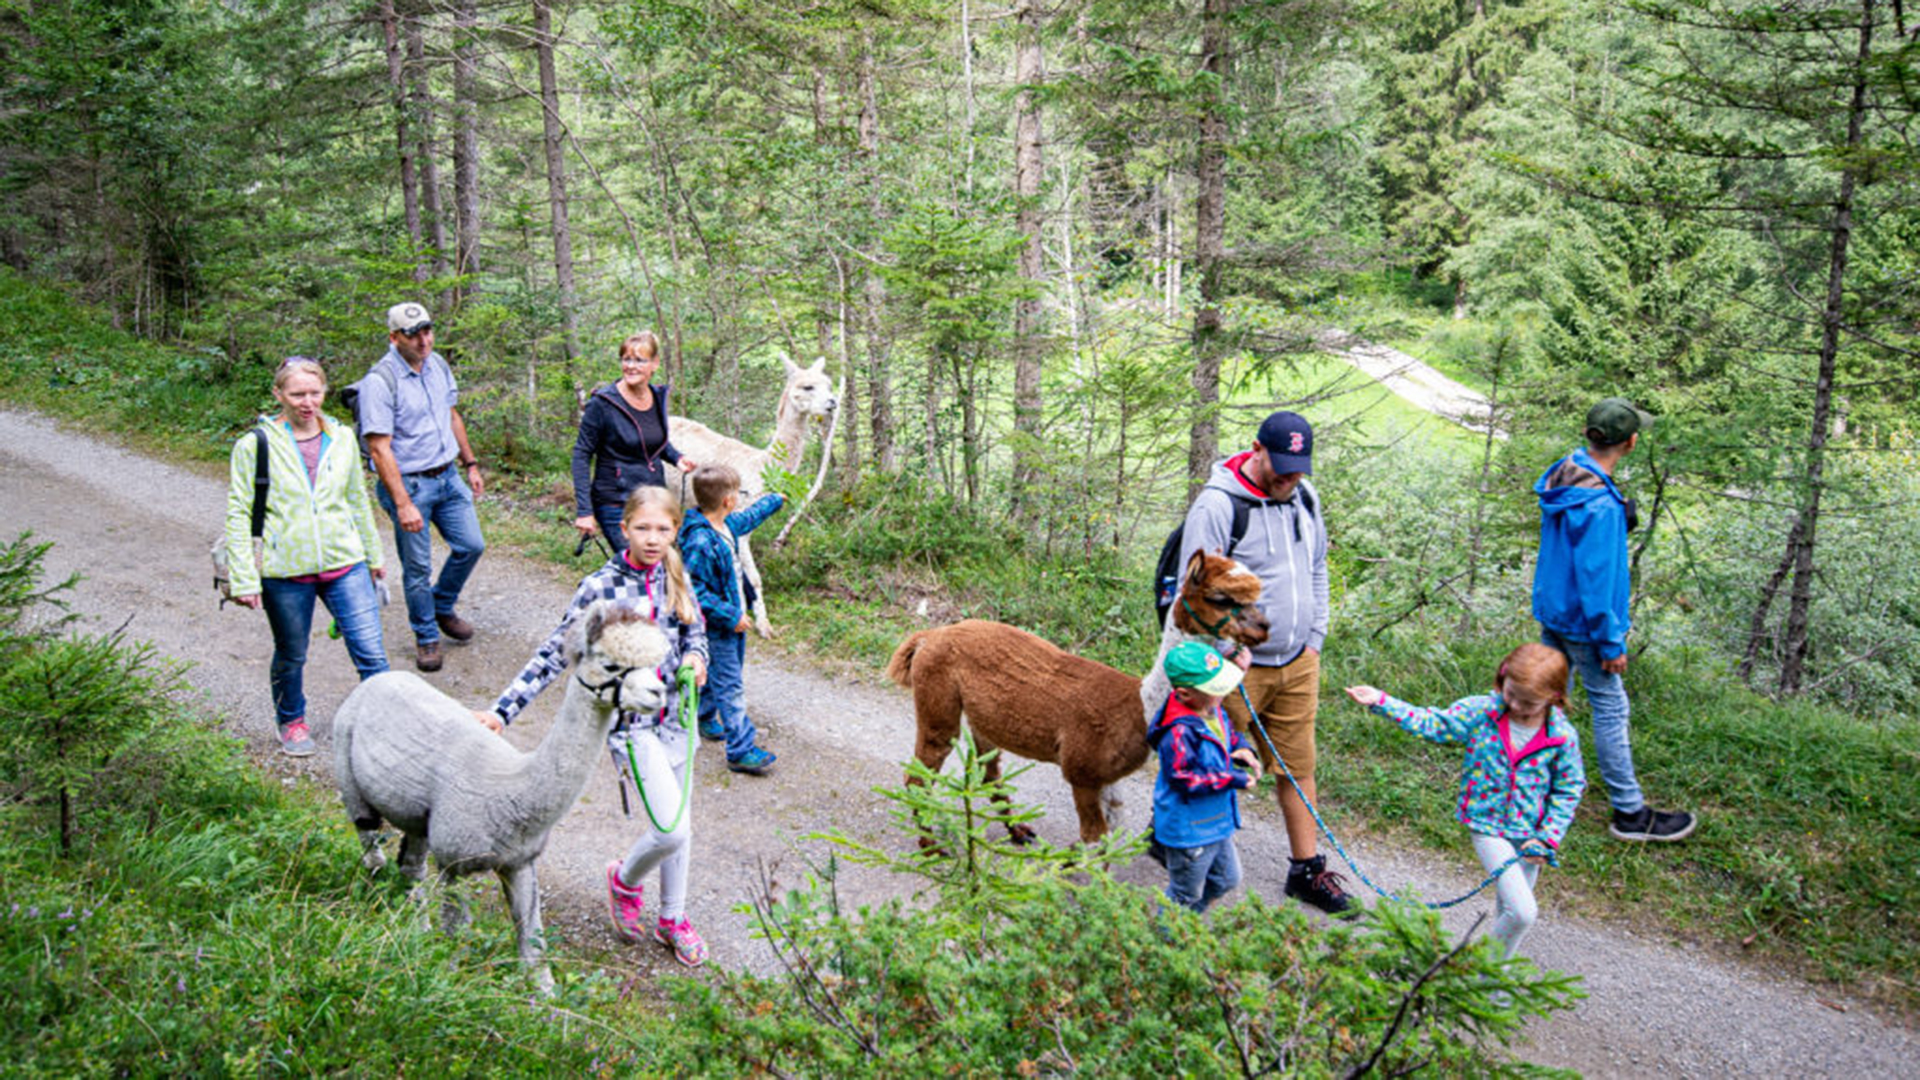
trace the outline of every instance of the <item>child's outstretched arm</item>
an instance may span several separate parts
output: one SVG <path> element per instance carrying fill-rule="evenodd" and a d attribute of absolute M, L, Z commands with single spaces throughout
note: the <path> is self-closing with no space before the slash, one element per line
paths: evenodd
<path fill-rule="evenodd" d="M 1408 732 L 1433 742 L 1444 744 L 1456 744 L 1468 741 L 1473 724 L 1486 718 L 1490 700 L 1484 696 L 1463 699 L 1443 710 L 1416 706 L 1393 697 L 1385 692 L 1365 684 L 1346 688 L 1349 696 L 1357 703 L 1368 706 L 1373 712 L 1393 720 Z"/>
<path fill-rule="evenodd" d="M 748 534 L 784 507 L 785 497 L 776 492 L 769 492 L 760 496 L 751 505 L 726 516 L 725 522 L 730 532 L 737 538 Z"/>

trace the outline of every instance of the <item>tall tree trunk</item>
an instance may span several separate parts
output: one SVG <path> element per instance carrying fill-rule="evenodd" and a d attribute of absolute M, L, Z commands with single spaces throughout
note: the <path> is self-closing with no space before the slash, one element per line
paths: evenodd
<path fill-rule="evenodd" d="M 864 327 L 867 345 L 867 376 L 873 458 L 883 472 L 890 474 L 898 470 L 889 361 L 889 341 L 883 322 L 886 292 L 876 267 L 884 212 L 883 192 L 878 159 L 879 137 L 875 57 L 870 29 L 862 28 L 858 81 L 861 106 L 857 122 L 862 181 L 868 194 L 870 239 L 863 273 Z"/>
<path fill-rule="evenodd" d="M 1833 387 L 1844 312 L 1844 293 L 1855 196 L 1857 166 L 1849 164 L 1840 173 L 1830 244 L 1829 277 L 1822 318 L 1823 329 L 1807 452 L 1806 487 L 1799 514 L 1797 543 L 1793 547 L 1794 577 L 1790 596 L 1785 645 L 1778 686 L 1782 695 L 1800 690 L 1808 646 L 1808 628 L 1818 520 L 1824 485 L 1825 448 L 1830 432 Z M 1855 162 L 1863 140 L 1863 121 L 1867 107 L 1867 82 L 1872 53 L 1875 0 L 1862 0 L 1848 127 L 1846 162 Z"/>
<path fill-rule="evenodd" d="M 478 185 L 478 120 L 476 59 L 477 51 L 477 5 L 475 0 L 461 0 L 455 10 L 456 42 L 453 59 L 453 92 L 456 129 L 454 155 L 455 168 L 456 274 L 464 276 L 479 272 L 478 253 L 480 231 Z M 463 284 L 455 288 L 455 304 L 463 299 L 467 286 Z"/>
<path fill-rule="evenodd" d="M 418 186 L 414 156 L 415 149 L 409 135 L 404 46 L 402 42 L 398 15 L 393 0 L 381 0 L 378 15 L 382 27 L 395 124 L 405 223 L 415 259 L 423 242 Z M 424 280 L 427 268 L 416 261 L 414 273 L 415 281 Z"/>
<path fill-rule="evenodd" d="M 1200 274 L 1199 303 L 1195 314 L 1192 338 L 1194 352 L 1192 422 L 1189 451 L 1187 497 L 1190 502 L 1205 481 L 1218 449 L 1218 407 L 1222 344 L 1221 300 L 1224 254 L 1226 124 L 1222 87 L 1227 71 L 1227 19 L 1232 0 L 1204 0 L 1200 68 L 1213 76 L 1199 118 L 1196 211 L 1196 258 Z"/>
<path fill-rule="evenodd" d="M 840 251 L 829 242 L 826 253 L 834 269 L 838 343 L 843 390 L 839 408 L 841 416 L 852 417 L 854 421 L 839 425 L 845 446 L 838 456 L 842 485 L 850 489 L 860 477 L 862 446 L 858 418 L 862 415 L 860 387 L 853 364 L 849 305 L 852 300 L 846 265 Z M 816 66 L 813 79 L 813 110 L 815 139 L 825 162 L 832 137 L 829 115 L 826 72 Z M 823 321 L 821 351 L 825 356 L 829 350 L 828 332 Z M 824 182 L 819 195 L 824 206 L 829 196 Z M 837 209 L 846 209 L 849 204 L 836 198 L 832 204 Z M 845 58 L 836 48 L 836 59 Z"/>
<path fill-rule="evenodd" d="M 1044 166 L 1040 107 L 1033 91 L 1044 79 L 1043 53 L 1040 39 L 1041 17 L 1036 0 L 1018 0 L 1015 11 L 1018 27 L 1016 54 L 1016 79 L 1015 194 L 1018 201 L 1017 226 L 1026 239 L 1020 254 L 1018 273 L 1032 285 L 1033 294 L 1018 301 L 1015 310 L 1015 377 L 1014 428 L 1022 438 L 1015 443 L 1013 509 L 1016 516 L 1028 515 L 1027 492 L 1037 481 L 1041 408 L 1041 374 L 1046 344 L 1042 334 L 1044 264 L 1043 217 L 1040 199 Z"/>
<path fill-rule="evenodd" d="M 534 34 L 543 118 L 544 145 L 547 171 L 554 260 L 563 327 L 563 344 L 569 390 L 574 382 L 574 367 L 578 352 L 576 333 L 576 295 L 563 142 L 565 134 L 560 118 L 549 0 L 533 0 Z"/>
<path fill-rule="evenodd" d="M 430 78 L 426 63 L 423 34 L 419 18 L 409 15 L 403 22 L 407 47 L 413 124 L 418 130 L 420 200 L 422 213 L 426 220 L 427 239 L 433 247 L 432 274 L 433 278 L 444 278 L 448 268 L 446 257 L 448 246 L 436 152 L 434 114 L 430 91 Z"/>

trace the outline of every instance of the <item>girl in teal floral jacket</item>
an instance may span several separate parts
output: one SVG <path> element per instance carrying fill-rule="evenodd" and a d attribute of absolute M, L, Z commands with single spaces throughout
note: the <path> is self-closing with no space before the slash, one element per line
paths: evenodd
<path fill-rule="evenodd" d="M 1586 786 L 1577 737 L 1564 712 L 1568 672 L 1566 656 L 1546 646 L 1532 642 L 1513 651 L 1497 668 L 1494 693 L 1464 698 L 1444 709 L 1413 706 L 1371 686 L 1348 687 L 1349 696 L 1428 741 L 1466 746 L 1457 818 L 1469 829 L 1477 855 L 1488 873 L 1521 857 L 1501 874 L 1496 884 L 1496 912 L 1492 932 L 1510 958 L 1538 915 L 1532 889 L 1541 863 L 1553 862 Z"/>

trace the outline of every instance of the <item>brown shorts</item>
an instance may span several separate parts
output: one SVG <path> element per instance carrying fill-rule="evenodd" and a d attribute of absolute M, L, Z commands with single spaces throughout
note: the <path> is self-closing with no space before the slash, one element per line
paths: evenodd
<path fill-rule="evenodd" d="M 1243 684 L 1272 742 L 1297 780 L 1311 780 L 1316 762 L 1314 725 L 1319 693 L 1319 657 L 1305 652 L 1285 667 L 1254 666 L 1247 671 Z M 1264 768 L 1278 774 L 1269 745 L 1250 724 L 1245 703 L 1238 691 L 1228 694 L 1224 704 L 1238 731 L 1255 748 Z"/>

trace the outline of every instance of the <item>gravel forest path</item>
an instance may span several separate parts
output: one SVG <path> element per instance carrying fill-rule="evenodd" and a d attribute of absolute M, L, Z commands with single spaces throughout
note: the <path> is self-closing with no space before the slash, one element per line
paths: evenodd
<path fill-rule="evenodd" d="M 51 575 L 84 574 L 73 598 L 88 630 L 118 628 L 193 666 L 192 687 L 262 765 L 290 785 L 310 783 L 330 791 L 330 714 L 354 683 L 344 650 L 319 637 L 311 654 L 306 679 L 319 755 L 295 762 L 274 752 L 265 672 L 271 649 L 263 615 L 230 607 L 216 612 L 205 550 L 223 515 L 224 471 L 164 464 L 28 413 L 0 410 L 0 522 L 8 539 L 24 528 L 55 544 L 46 564 Z M 1678 1078 L 1747 1075 L 1920 1075 L 1920 1037 L 1827 990 L 1659 933 L 1558 915 L 1549 874 L 1542 892 L 1544 916 L 1526 949 L 1540 964 L 1580 975 L 1590 996 L 1575 1010 L 1534 1026 L 1518 1052 L 1532 1060 L 1602 1076 Z M 710 744 L 696 757 L 695 840 L 690 912 L 719 964 L 760 969 L 772 961 L 735 905 L 755 893 L 763 866 L 783 887 L 803 880 L 810 832 L 830 828 L 903 851 L 912 841 L 894 830 L 874 786 L 897 783 L 912 742 L 911 703 L 876 671 L 836 676 L 756 640 L 749 651 L 747 703 L 780 762 L 768 779 L 732 776 Z M 462 610 L 480 631 L 474 644 L 449 650 L 446 665 L 431 681 L 464 703 L 487 704 L 551 628 L 585 567 L 555 568 L 493 552 L 481 560 Z M 622 816 L 611 769 L 597 770 L 581 802 L 557 827 L 540 867 L 543 898 L 553 939 L 633 960 L 643 974 L 673 966 L 658 947 L 617 946 L 605 917 L 603 866 L 637 836 L 637 826 Z M 1403 849 L 1362 833 L 1347 838 L 1377 879 L 1452 896 L 1478 880 L 1464 841 L 1456 858 Z M 1274 804 L 1257 799 L 1241 839 L 1248 889 L 1279 899 L 1286 843 Z M 1022 777 L 1022 796 L 1047 808 L 1042 835 L 1061 844 L 1077 835 L 1070 797 L 1056 770 L 1042 766 Z M 857 905 L 910 891 L 910 881 L 852 867 L 842 876 L 842 896 Z M 522 748 L 538 741 L 558 706 L 558 693 L 543 696 L 508 736 Z M 396 603 L 385 614 L 386 643 L 398 669 L 412 669 L 404 613 Z M 1149 803 L 1150 774 L 1144 770 L 1121 785 L 1135 828 Z M 1143 859 L 1120 875 L 1147 888 L 1164 883 Z M 1486 906 L 1475 901 L 1448 915 L 1457 931 Z M 497 889 L 476 882 L 468 893 L 477 903 L 498 904 Z"/>

